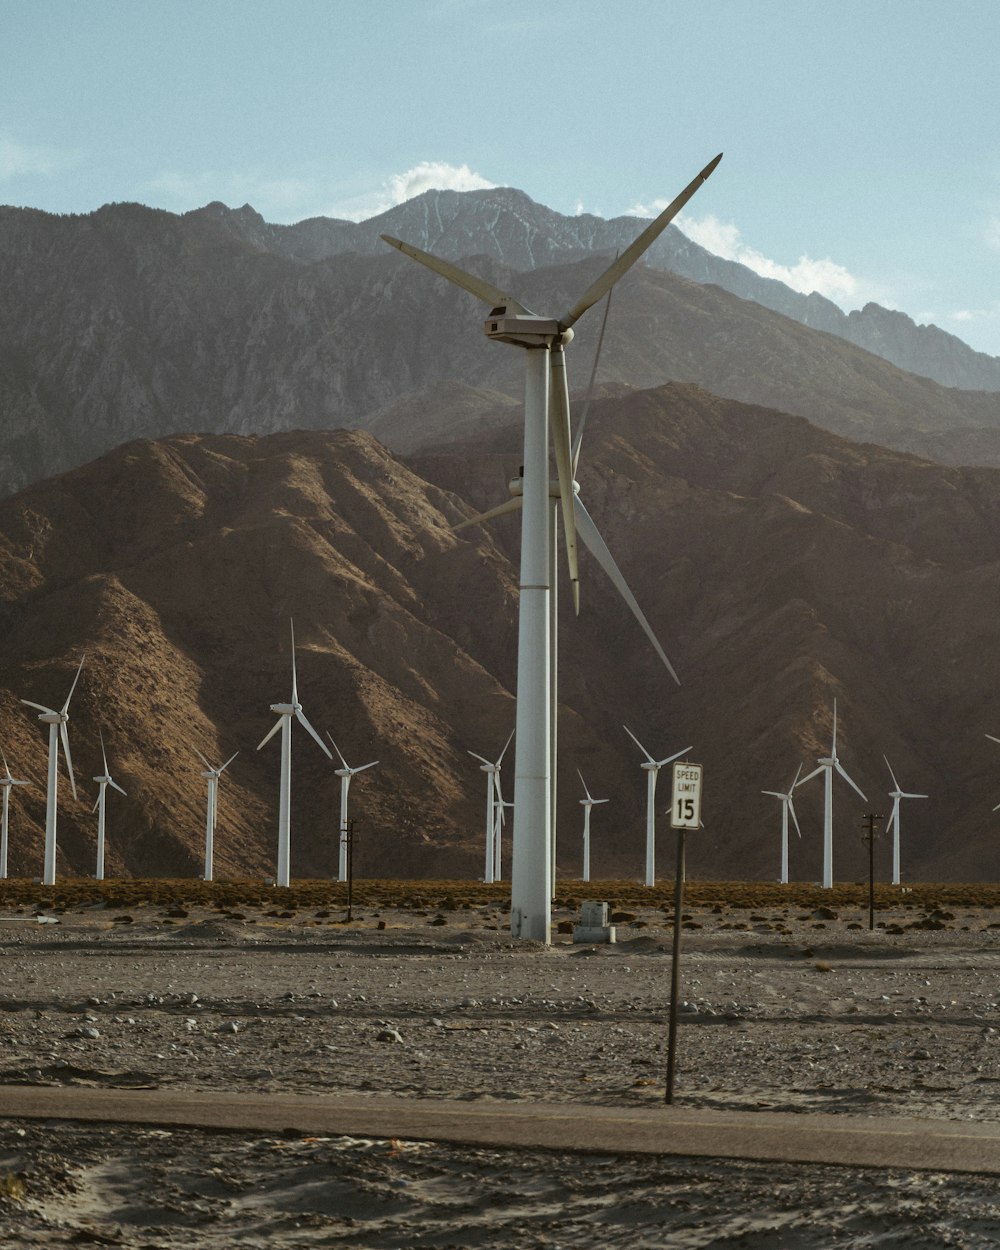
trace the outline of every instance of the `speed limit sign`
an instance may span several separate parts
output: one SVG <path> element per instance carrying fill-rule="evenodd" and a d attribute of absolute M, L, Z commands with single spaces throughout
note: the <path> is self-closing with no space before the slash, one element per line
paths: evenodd
<path fill-rule="evenodd" d="M 696 829 L 700 827 L 701 808 L 702 766 L 683 762 L 676 762 L 673 766 L 673 793 L 671 817 L 671 827 L 677 829 Z"/>

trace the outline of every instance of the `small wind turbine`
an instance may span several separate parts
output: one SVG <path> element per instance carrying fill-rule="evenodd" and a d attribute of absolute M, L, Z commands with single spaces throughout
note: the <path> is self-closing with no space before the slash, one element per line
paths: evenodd
<path fill-rule="evenodd" d="M 832 743 L 830 756 L 817 759 L 820 766 L 797 783 L 801 786 L 821 773 L 825 773 L 824 810 L 823 881 L 823 888 L 833 888 L 833 813 L 832 788 L 834 771 L 840 774 L 863 800 L 868 802 L 864 794 L 842 766 L 837 755 L 836 743 L 837 733 L 837 718 L 836 699 L 833 701 L 833 718 Z"/>
<path fill-rule="evenodd" d="M 217 768 L 213 767 L 202 753 L 196 749 L 194 750 L 205 766 L 206 771 L 201 774 L 207 781 L 207 795 L 205 857 L 203 880 L 212 882 L 214 871 L 214 837 L 217 813 L 217 792 L 219 779 L 240 752 L 235 753 L 223 764 Z"/>
<path fill-rule="evenodd" d="M 98 812 L 98 825 L 97 854 L 95 879 L 101 881 L 105 876 L 104 868 L 105 860 L 105 816 L 106 790 L 109 785 L 124 796 L 126 792 L 112 778 L 109 771 L 103 739 L 103 733 L 99 728 L 99 735 L 102 749 L 103 773 L 93 778 L 99 787 L 98 797 L 92 810 Z"/>
<path fill-rule="evenodd" d="M 270 704 L 270 710 L 278 714 L 278 721 L 257 747 L 258 751 L 281 729 L 281 760 L 276 880 L 277 887 L 288 887 L 290 883 L 290 807 L 291 785 L 291 736 L 292 718 L 297 719 L 309 733 L 327 756 L 332 760 L 329 750 L 305 716 L 298 699 L 295 654 L 294 626 L 291 622 L 292 688 L 290 702 Z"/>
<path fill-rule="evenodd" d="M 326 732 L 343 766 L 335 771 L 335 775 L 341 777 L 338 880 L 346 882 L 348 871 L 348 793 L 351 781 L 355 775 L 377 765 L 378 761 L 373 761 L 361 766 L 350 768 L 329 732 Z"/>
<path fill-rule="evenodd" d="M 514 832 L 511 911 L 511 935 L 549 943 L 551 936 L 551 751 L 550 540 L 547 517 L 550 506 L 549 436 L 551 424 L 570 578 L 576 606 L 579 601 L 577 530 L 568 390 L 564 350 L 573 338 L 573 325 L 623 277 L 712 173 L 721 159 L 721 154 L 711 161 L 616 260 L 610 264 L 574 305 L 558 318 L 534 315 L 508 293 L 446 261 L 387 235 L 382 240 L 491 306 L 484 333 L 493 340 L 525 349 L 526 376 L 524 422 L 517 699 Z"/>
<path fill-rule="evenodd" d="M 494 866 L 498 860 L 495 844 L 499 836 L 499 826 L 503 818 L 502 796 L 499 777 L 502 761 L 513 735 L 512 730 L 496 761 L 491 761 L 471 750 L 466 752 L 481 762 L 480 770 L 486 774 L 487 782 L 486 822 L 485 831 L 485 867 L 484 882 L 490 883 L 499 878 Z M 501 801 L 497 817 L 497 800 Z"/>
<path fill-rule="evenodd" d="M 20 702 L 41 712 L 38 719 L 49 726 L 49 740 L 47 786 L 45 847 L 44 852 L 43 885 L 55 884 L 56 874 L 57 790 L 59 745 L 61 740 L 74 801 L 77 797 L 67 730 L 68 708 L 82 669 L 85 657 L 83 655 L 64 704 L 59 711 L 24 699 Z"/>
<path fill-rule="evenodd" d="M 778 797 L 782 803 L 781 865 L 780 878 L 780 884 L 788 884 L 789 857 L 788 853 L 789 813 L 795 825 L 796 832 L 801 840 L 801 832 L 794 809 L 793 798 L 793 792 L 798 782 L 802 767 L 801 763 L 787 792 L 762 791 L 763 794 Z"/>
<path fill-rule="evenodd" d="M 645 884 L 651 888 L 655 883 L 655 815 L 654 798 L 658 772 L 660 768 L 673 762 L 689 752 L 693 748 L 689 746 L 671 756 L 659 761 L 655 760 L 627 726 L 622 726 L 646 757 L 647 762 L 641 763 L 641 768 L 647 772 L 646 862 Z"/>
<path fill-rule="evenodd" d="M 891 830 L 893 835 L 892 866 L 892 884 L 896 885 L 900 884 L 900 828 L 899 809 L 901 799 L 928 798 L 925 794 L 910 793 L 902 791 L 886 756 L 882 754 L 889 771 L 895 788 L 888 794 L 893 800 L 893 808 L 888 822 L 887 831 Z"/>
<path fill-rule="evenodd" d="M 4 771 L 0 778 L 0 789 L 2 789 L 2 817 L 0 817 L 0 879 L 6 879 L 8 875 L 8 839 L 9 799 L 11 787 L 29 785 L 30 781 L 13 779 L 5 757 L 0 750 L 0 757 L 3 763 Z"/>
<path fill-rule="evenodd" d="M 581 772 L 577 769 L 586 798 L 579 800 L 584 809 L 583 844 L 583 867 L 581 879 L 585 882 L 590 882 L 590 824 L 591 810 L 593 806 L 609 802 L 609 799 L 595 799 L 591 795 Z"/>

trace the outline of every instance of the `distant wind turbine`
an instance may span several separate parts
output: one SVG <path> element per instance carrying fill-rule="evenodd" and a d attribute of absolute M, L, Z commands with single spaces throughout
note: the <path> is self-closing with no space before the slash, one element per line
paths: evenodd
<path fill-rule="evenodd" d="M 787 792 L 762 791 L 763 794 L 777 797 L 781 800 L 782 806 L 781 856 L 780 883 L 788 884 L 789 860 L 789 849 L 788 845 L 789 831 L 789 815 L 791 815 L 797 834 L 801 840 L 801 832 L 794 809 L 793 798 L 793 792 L 797 784 L 802 767 L 801 763 Z"/>
<path fill-rule="evenodd" d="M 205 766 L 206 771 L 201 774 L 207 781 L 207 796 L 205 854 L 203 880 L 212 882 L 214 874 L 214 838 L 217 814 L 217 793 L 219 779 L 240 752 L 235 753 L 223 764 L 217 768 L 212 766 L 202 752 L 194 750 Z"/>
<path fill-rule="evenodd" d="M 693 748 L 689 746 L 662 760 L 656 761 L 627 726 L 622 726 L 646 757 L 647 762 L 642 763 L 641 767 L 647 774 L 646 856 L 645 884 L 649 887 L 655 886 L 655 813 L 654 798 L 658 773 L 660 769 L 687 754 Z"/>
<path fill-rule="evenodd" d="M 98 812 L 98 824 L 97 853 L 95 879 L 100 881 L 105 879 L 105 818 L 106 790 L 109 785 L 124 796 L 126 792 L 112 778 L 109 771 L 103 737 L 103 732 L 99 729 L 103 766 L 103 773 L 93 778 L 99 787 L 98 797 L 92 810 Z"/>
<path fill-rule="evenodd" d="M 593 806 L 609 802 L 609 799 L 595 799 L 591 795 L 581 772 L 577 769 L 578 775 L 583 786 L 585 797 L 579 801 L 584 808 L 583 845 L 583 856 L 582 881 L 590 882 L 590 826 L 591 810 Z"/>
<path fill-rule="evenodd" d="M 893 800 L 893 807 L 886 831 L 891 830 L 893 835 L 892 868 L 892 884 L 896 885 L 900 884 L 900 826 L 899 811 L 901 799 L 907 799 L 928 798 L 925 794 L 908 793 L 902 791 L 886 756 L 882 754 L 893 781 L 894 789 L 888 793 Z"/>
<path fill-rule="evenodd" d="M 305 716 L 301 705 L 298 700 L 295 652 L 294 627 L 291 623 L 292 686 L 290 702 L 270 704 L 270 710 L 278 714 L 278 719 L 271 731 L 266 735 L 256 749 L 260 750 L 280 729 L 281 733 L 281 757 L 276 882 L 278 887 L 288 887 L 290 883 L 290 812 L 291 790 L 291 731 L 293 718 L 298 720 L 318 744 L 328 758 L 332 760 L 329 750 Z"/>
<path fill-rule="evenodd" d="M 29 786 L 30 782 L 13 778 L 5 757 L 0 750 L 0 759 L 2 759 L 4 771 L 0 778 L 0 789 L 2 789 L 2 816 L 0 816 L 0 879 L 7 879 L 8 873 L 8 841 L 9 799 L 11 786 Z"/>
<path fill-rule="evenodd" d="M 499 878 L 495 868 L 498 858 L 495 845 L 499 835 L 499 827 L 503 820 L 502 793 L 500 786 L 500 772 L 503 759 L 513 737 L 514 730 L 509 736 L 496 761 L 491 761 L 471 750 L 467 751 L 472 757 L 480 761 L 480 770 L 487 775 L 487 788 L 485 836 L 485 863 L 484 882 L 490 883 Z M 499 810 L 496 804 L 500 801 Z"/>
<path fill-rule="evenodd" d="M 712 160 L 615 261 L 593 282 L 575 304 L 558 317 L 537 316 L 508 293 L 442 259 L 384 234 L 382 240 L 491 306 L 484 333 L 493 340 L 524 349 L 526 370 L 524 422 L 516 732 L 514 836 L 510 930 L 515 938 L 551 941 L 552 864 L 551 859 L 551 752 L 550 542 L 548 519 L 550 505 L 549 428 L 555 453 L 569 574 L 576 607 L 579 601 L 577 533 L 569 396 L 564 349 L 572 341 L 574 324 L 621 279 L 715 170 L 722 154 Z"/>
<path fill-rule="evenodd" d="M 833 806 L 832 791 L 834 770 L 841 775 L 863 800 L 868 802 L 864 794 L 842 766 L 837 755 L 837 714 L 836 699 L 833 701 L 833 712 L 832 744 L 830 756 L 817 759 L 819 767 L 798 782 L 799 787 L 824 772 L 824 834 L 823 857 L 823 888 L 832 888 L 833 882 Z"/>
<path fill-rule="evenodd" d="M 353 768 L 349 766 L 329 732 L 327 734 L 341 762 L 342 767 L 335 770 L 335 775 L 341 778 L 339 838 L 338 877 L 339 881 L 346 881 L 348 874 L 348 794 L 351 781 L 355 775 L 377 765 L 379 761 L 373 761 Z"/>
<path fill-rule="evenodd" d="M 43 885 L 53 885 L 56 879 L 57 821 L 57 790 L 59 746 L 61 742 L 66 762 L 73 798 L 77 799 L 67 728 L 69 705 L 81 673 L 85 657 L 82 656 L 67 698 L 59 711 L 24 699 L 20 702 L 39 711 L 39 721 L 49 726 L 49 740 Z"/>

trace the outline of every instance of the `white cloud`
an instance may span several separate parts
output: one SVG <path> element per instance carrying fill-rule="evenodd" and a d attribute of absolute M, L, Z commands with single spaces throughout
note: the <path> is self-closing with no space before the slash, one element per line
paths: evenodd
<path fill-rule="evenodd" d="M 444 162 L 422 161 L 403 173 L 391 175 L 379 189 L 354 197 L 331 208 L 328 215 L 354 221 L 361 221 L 373 217 L 430 189 L 465 191 L 491 188 L 496 185 L 470 169 L 468 165 L 455 166 Z"/>
<path fill-rule="evenodd" d="M 856 308 L 859 304 L 876 298 L 885 304 L 885 299 L 873 287 L 854 276 L 842 265 L 829 258 L 817 259 L 804 254 L 793 264 L 786 264 L 770 259 L 744 240 L 738 227 L 712 216 L 699 219 L 683 215 L 677 219 L 678 226 L 689 238 L 717 256 L 743 264 L 761 276 L 781 281 L 796 291 L 805 294 L 816 292 L 845 308 Z"/>
<path fill-rule="evenodd" d="M 39 145 L 27 145 L 16 141 L 9 132 L 0 132 L 0 182 L 27 175 L 38 175 L 49 177 L 79 161 L 79 154 L 68 150 Z"/>

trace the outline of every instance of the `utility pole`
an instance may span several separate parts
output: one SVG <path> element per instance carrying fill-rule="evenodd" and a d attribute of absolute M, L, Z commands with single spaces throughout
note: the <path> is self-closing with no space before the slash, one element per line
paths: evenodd
<path fill-rule="evenodd" d="M 869 850 L 869 928 L 871 932 L 874 928 L 874 850 L 875 840 L 878 835 L 875 826 L 884 820 L 884 815 L 877 813 L 868 813 L 862 818 L 867 827 L 867 832 L 861 836 L 868 842 Z"/>

